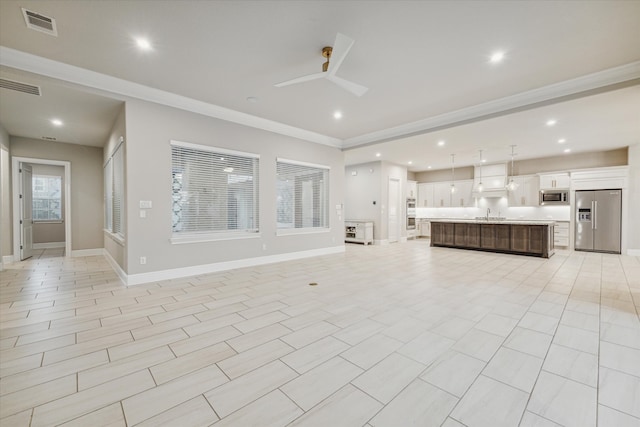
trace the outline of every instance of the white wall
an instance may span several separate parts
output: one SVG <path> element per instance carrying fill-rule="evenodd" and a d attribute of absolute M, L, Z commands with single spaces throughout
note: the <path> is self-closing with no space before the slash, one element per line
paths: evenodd
<path fill-rule="evenodd" d="M 378 161 L 368 163 L 349 166 L 345 168 L 345 195 L 344 206 L 345 220 L 369 220 L 374 222 L 374 240 L 379 241 L 383 239 L 382 235 L 381 206 L 383 205 L 382 190 L 382 163 Z"/>
<path fill-rule="evenodd" d="M 344 222 L 338 219 L 337 205 L 343 205 L 344 177 L 344 159 L 341 150 L 219 120 L 168 107 L 136 100 L 128 100 L 126 107 L 126 210 L 127 232 L 126 237 L 127 259 L 126 274 L 139 275 L 166 270 L 192 268 L 195 272 L 201 265 L 231 263 L 269 256 L 293 257 L 303 251 L 344 250 Z M 260 155 L 260 238 L 230 240 L 183 244 L 171 244 L 171 140 L 175 140 L 252 153 Z M 330 166 L 330 232 L 276 237 L 276 157 Z M 147 209 L 147 218 L 139 218 L 139 200 L 152 201 L 153 209 Z M 148 258 L 145 266 L 138 263 L 141 256 Z"/>
<path fill-rule="evenodd" d="M 627 239 L 628 255 L 640 256 L 640 143 L 629 147 L 628 155 L 629 171 L 628 181 L 629 185 L 629 206 L 627 207 L 628 217 L 628 234 Z"/>

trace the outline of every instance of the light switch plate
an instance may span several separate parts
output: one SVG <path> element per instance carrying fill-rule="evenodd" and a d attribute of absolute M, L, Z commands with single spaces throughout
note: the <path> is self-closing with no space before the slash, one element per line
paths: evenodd
<path fill-rule="evenodd" d="M 143 209 L 151 209 L 152 207 L 152 201 L 150 201 L 140 200 L 139 205 L 140 208 Z"/>

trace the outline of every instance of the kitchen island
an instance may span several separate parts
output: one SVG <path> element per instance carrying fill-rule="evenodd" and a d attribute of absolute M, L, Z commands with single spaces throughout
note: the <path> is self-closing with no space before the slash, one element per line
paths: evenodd
<path fill-rule="evenodd" d="M 478 219 L 474 220 L 456 219 L 431 220 L 431 246 L 438 246 L 534 256 L 549 258 L 554 254 L 554 221 L 534 221 Z"/>

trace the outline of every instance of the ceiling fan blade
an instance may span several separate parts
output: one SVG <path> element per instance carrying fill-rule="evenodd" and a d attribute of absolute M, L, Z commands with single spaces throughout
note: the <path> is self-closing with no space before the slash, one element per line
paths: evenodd
<path fill-rule="evenodd" d="M 338 69 L 341 65 L 349 51 L 356 41 L 340 33 L 337 33 L 336 37 L 332 51 L 329 63 L 328 73 L 334 75 Z"/>
<path fill-rule="evenodd" d="M 350 81 L 341 78 L 334 75 L 328 75 L 326 79 L 359 97 L 365 94 L 368 90 L 368 88 Z"/>
<path fill-rule="evenodd" d="M 309 81 L 317 79 L 324 78 L 328 75 L 324 72 L 320 72 L 320 73 L 311 74 L 311 75 L 304 76 L 290 80 L 275 84 L 274 86 L 277 87 L 282 87 L 295 84 Z"/>

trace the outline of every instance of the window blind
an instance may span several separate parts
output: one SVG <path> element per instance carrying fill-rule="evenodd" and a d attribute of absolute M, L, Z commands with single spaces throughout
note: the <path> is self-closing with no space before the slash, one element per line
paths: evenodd
<path fill-rule="evenodd" d="M 104 201 L 105 213 L 104 218 L 105 222 L 104 227 L 107 231 L 113 232 L 112 222 L 113 212 L 113 167 L 112 158 L 109 158 L 106 163 L 104 167 Z"/>
<path fill-rule="evenodd" d="M 284 159 L 277 159 L 277 229 L 329 228 L 329 168 L 325 166 L 308 164 Z"/>
<path fill-rule="evenodd" d="M 58 221 L 62 219 L 62 178 L 59 176 L 33 175 L 32 186 L 32 193 L 33 221 Z"/>
<path fill-rule="evenodd" d="M 124 166 L 123 143 L 116 150 L 113 155 L 113 233 L 116 234 L 123 235 L 123 224 L 122 217 L 123 213 L 124 191 Z"/>
<path fill-rule="evenodd" d="M 172 141 L 172 228 L 174 235 L 211 232 L 257 232 L 259 227 L 259 159 L 256 155 Z"/>

